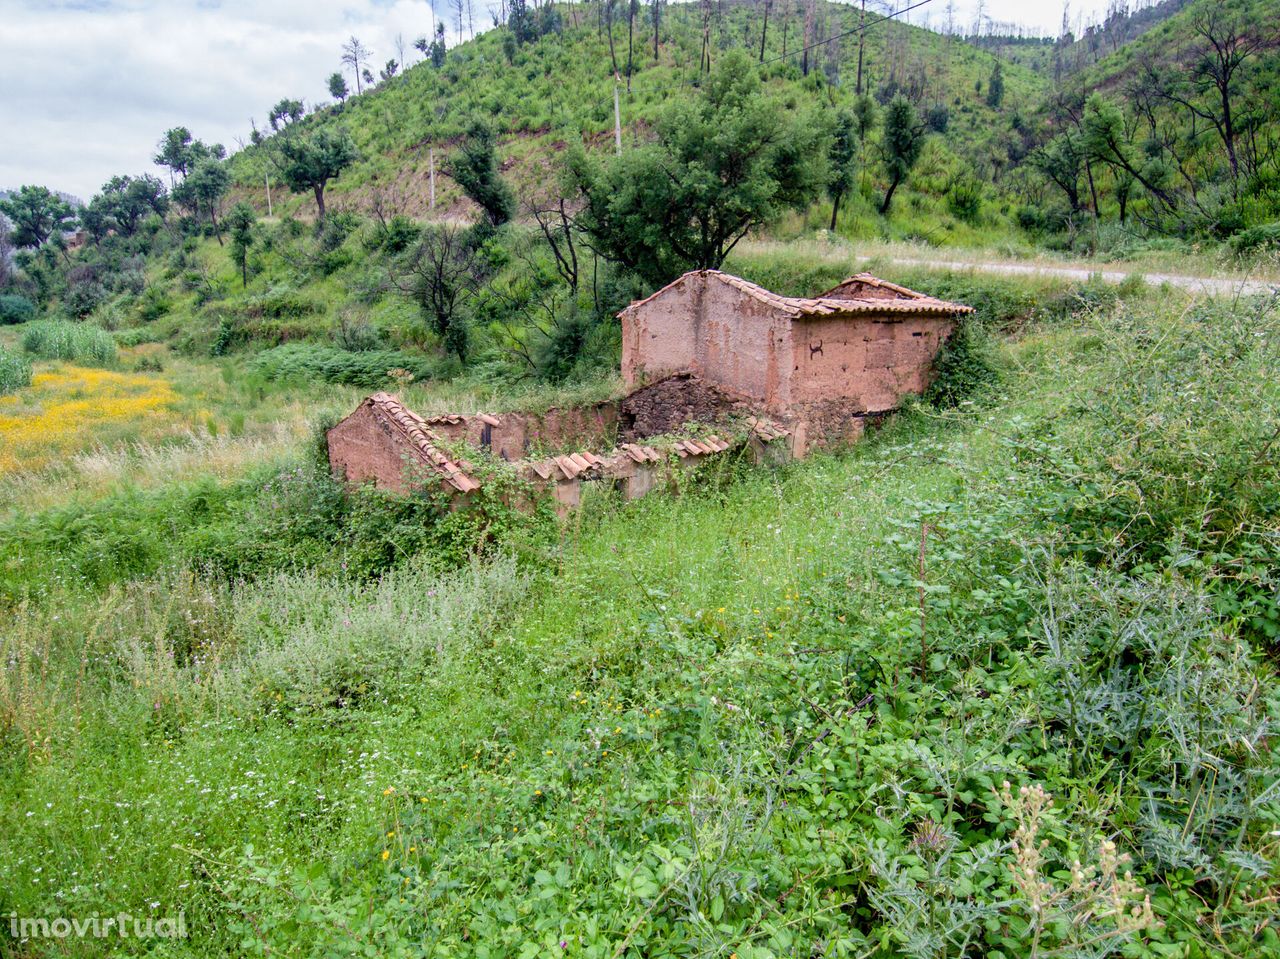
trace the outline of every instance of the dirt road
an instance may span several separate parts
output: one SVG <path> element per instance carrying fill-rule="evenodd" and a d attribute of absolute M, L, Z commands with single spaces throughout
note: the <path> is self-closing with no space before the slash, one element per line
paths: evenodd
<path fill-rule="evenodd" d="M 1054 277 L 1087 281 L 1090 276 L 1097 276 L 1109 282 L 1118 283 L 1135 274 L 1121 271 L 1035 264 L 954 261 L 910 258 L 855 256 L 857 262 L 878 261 L 898 265 L 962 271 L 969 270 L 1010 275 Z M 1157 286 L 1165 284 L 1192 292 L 1213 295 L 1257 295 L 1280 290 L 1280 281 L 1209 277 L 1153 272 L 1148 273 L 1136 271 L 1149 284 Z"/>

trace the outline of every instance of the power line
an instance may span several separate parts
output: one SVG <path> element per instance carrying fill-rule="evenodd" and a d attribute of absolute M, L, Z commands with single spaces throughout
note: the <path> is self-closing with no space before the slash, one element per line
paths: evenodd
<path fill-rule="evenodd" d="M 928 4 L 932 0 L 919 0 L 916 3 L 878 18 L 870 22 L 840 34 L 816 42 L 788 53 L 761 62 L 761 65 L 768 65 L 808 51 L 819 46 L 862 32 L 878 24 L 895 18 L 903 14 Z"/>

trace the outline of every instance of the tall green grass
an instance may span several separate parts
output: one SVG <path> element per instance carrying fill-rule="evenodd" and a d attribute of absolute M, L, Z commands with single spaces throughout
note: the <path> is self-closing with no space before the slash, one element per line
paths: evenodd
<path fill-rule="evenodd" d="M 31 364 L 20 356 L 0 347 L 0 394 L 9 393 L 30 385 L 32 374 Z"/>
<path fill-rule="evenodd" d="M 98 327 L 82 323 L 66 321 L 40 321 L 25 324 L 22 340 L 23 349 L 29 354 L 44 359 L 71 361 L 88 365 L 107 366 L 115 362 L 117 355 L 116 344 L 110 333 Z"/>

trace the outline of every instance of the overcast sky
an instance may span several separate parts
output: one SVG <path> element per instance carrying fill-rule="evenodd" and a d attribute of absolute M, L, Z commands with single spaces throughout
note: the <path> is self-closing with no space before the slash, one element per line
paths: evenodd
<path fill-rule="evenodd" d="M 426 0 L 0 0 L 0 189 L 35 182 L 88 199 L 114 173 L 157 172 L 149 159 L 163 130 L 182 124 L 206 142 L 223 142 L 230 151 L 249 134 L 251 116 L 263 127 L 269 107 L 283 96 L 299 97 L 310 103 L 327 99 L 324 79 L 338 67 L 342 40 L 354 33 L 374 51 L 376 64 L 396 56 L 395 37 L 402 35 L 412 63 L 419 59 L 411 40 L 432 30 L 434 15 Z M 1061 0 L 985 0 L 986 15 L 996 20 L 1014 20 L 1052 31 L 1062 19 Z M 947 0 L 933 0 L 911 15 L 911 23 L 942 25 Z M 957 21 L 971 23 L 977 0 L 956 0 Z M 1103 9 L 1107 0 L 1072 0 L 1073 15 Z M 475 0 L 477 29 L 485 0 Z M 898 0 L 898 9 L 913 0 Z"/>

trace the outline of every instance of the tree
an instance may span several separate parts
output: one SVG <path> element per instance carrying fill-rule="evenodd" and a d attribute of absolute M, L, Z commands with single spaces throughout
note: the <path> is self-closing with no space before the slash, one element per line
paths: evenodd
<path fill-rule="evenodd" d="M 859 143 L 857 133 L 858 120 L 851 111 L 844 110 L 835 116 L 829 152 L 830 176 L 827 186 L 828 193 L 832 200 L 832 210 L 829 228 L 833 232 L 836 228 L 839 208 L 843 196 L 853 187 Z"/>
<path fill-rule="evenodd" d="M 76 215 L 70 204 L 60 196 L 43 186 L 28 185 L 22 187 L 15 193 L 0 201 L 0 212 L 12 223 L 11 236 L 13 244 L 20 248 L 37 248 L 74 226 Z"/>
<path fill-rule="evenodd" d="M 895 191 L 910 174 L 920 156 L 927 133 L 913 105 L 906 98 L 899 95 L 892 100 L 885 114 L 883 140 L 881 146 L 885 168 L 889 183 L 880 211 L 882 216 L 888 214 Z"/>
<path fill-rule="evenodd" d="M 1002 105 L 1004 92 L 1004 85 L 1001 62 L 996 59 L 989 79 L 986 100 L 987 105 L 998 110 Z"/>
<path fill-rule="evenodd" d="M 717 269 L 734 246 L 751 230 L 789 208 L 802 209 L 816 197 L 826 181 L 827 146 L 823 126 L 809 114 L 789 108 L 762 93 L 756 65 L 743 50 L 731 50 L 715 66 L 696 97 L 671 103 L 657 118 L 655 141 L 601 163 L 579 147 L 570 152 L 567 176 L 585 204 L 577 219 L 593 250 L 657 285 L 688 269 Z"/>
<path fill-rule="evenodd" d="M 247 259 L 253 240 L 252 233 L 257 220 L 254 208 L 243 200 L 233 206 L 226 217 L 231 243 L 230 253 L 233 262 L 239 266 L 242 274 L 242 286 L 247 287 Z"/>
<path fill-rule="evenodd" d="M 391 58 L 385 64 L 379 75 L 381 81 L 385 83 L 391 79 L 397 74 L 399 67 L 397 60 Z"/>
<path fill-rule="evenodd" d="M 138 177 L 115 176 L 104 185 L 101 192 L 90 201 L 82 216 L 82 223 L 95 240 L 101 240 L 111 229 L 124 236 L 133 236 L 144 218 L 153 213 L 163 216 L 168 207 L 168 197 L 162 182 L 156 177 L 144 174 Z"/>
<path fill-rule="evenodd" d="M 527 0 L 509 0 L 507 25 L 509 33 L 517 45 L 522 45 L 537 38 L 538 33 L 534 11 L 530 10 Z"/>
<path fill-rule="evenodd" d="M 343 104 L 345 104 L 345 100 L 349 95 L 349 89 L 345 80 L 341 72 L 335 71 L 328 79 L 327 84 L 329 94 Z"/>
<path fill-rule="evenodd" d="M 325 215 L 324 192 L 329 181 L 338 177 L 340 173 L 358 159 L 358 154 L 350 135 L 344 130 L 323 128 L 308 135 L 293 132 L 281 139 L 273 159 L 288 187 L 294 192 L 313 191 L 317 205 L 318 217 L 322 219 Z"/>
<path fill-rule="evenodd" d="M 1167 185 L 1168 170 L 1158 157 L 1141 157 L 1134 151 L 1122 112 L 1114 103 L 1095 93 L 1086 102 L 1081 143 L 1087 158 L 1101 162 L 1119 175 L 1126 175 L 1141 184 L 1148 194 L 1166 213 L 1176 215 L 1179 209 L 1179 203 Z M 1186 195 L 1186 199 L 1198 208 L 1194 196 Z"/>
<path fill-rule="evenodd" d="M 1073 130 L 1069 129 L 1050 140 L 1031 155 L 1031 164 L 1052 183 L 1062 190 L 1073 214 L 1081 210 L 1080 188 L 1080 178 L 1084 160 L 1084 153 L 1080 135 Z"/>
<path fill-rule="evenodd" d="M 203 157 L 196 161 L 183 181 L 173 188 L 172 195 L 177 203 L 191 211 L 198 221 L 202 212 L 207 215 L 220 245 L 224 244 L 218 219 L 218 211 L 230 185 L 230 175 L 223 163 L 212 157 Z"/>
<path fill-rule="evenodd" d="M 1194 116 L 1211 124 L 1225 148 L 1233 183 L 1239 179 L 1239 162 L 1237 150 L 1238 129 L 1236 105 L 1240 72 L 1247 62 L 1265 48 L 1267 43 L 1263 36 L 1250 30 L 1241 16 L 1221 0 L 1217 0 L 1196 14 L 1191 26 L 1200 40 L 1192 51 L 1192 67 L 1185 75 L 1185 83 L 1171 85 L 1164 90 L 1165 97 L 1171 102 L 1183 107 Z"/>
<path fill-rule="evenodd" d="M 170 169 L 171 185 L 178 176 L 185 177 L 200 159 L 223 160 L 226 155 L 225 148 L 220 144 L 207 145 L 201 141 L 193 139 L 191 132 L 185 127 L 175 127 L 165 132 L 158 146 L 157 152 L 153 157 L 154 164 Z"/>
<path fill-rule="evenodd" d="M 271 109 L 268 115 L 268 121 L 273 131 L 281 130 L 302 119 L 305 114 L 305 108 L 302 100 L 283 98 Z"/>
<path fill-rule="evenodd" d="M 165 132 L 158 146 L 157 153 L 152 157 L 155 165 L 168 167 L 172 184 L 175 174 L 186 175 L 190 156 L 190 147 L 192 143 L 192 134 L 187 127 L 174 127 Z"/>
<path fill-rule="evenodd" d="M 436 25 L 435 38 L 430 45 L 430 59 L 434 68 L 439 69 L 443 67 L 446 61 L 447 48 L 446 44 L 445 29 L 444 23 L 439 21 Z"/>
<path fill-rule="evenodd" d="M 351 68 L 357 82 L 357 94 L 361 93 L 361 83 L 362 77 L 367 75 L 367 71 L 363 71 L 363 65 L 372 55 L 371 51 L 362 44 L 353 34 L 342 46 L 342 53 L 341 62 L 346 66 Z"/>
<path fill-rule="evenodd" d="M 471 124 L 460 148 L 451 158 L 451 174 L 467 196 L 480 206 L 489 225 L 496 228 L 510 220 L 515 213 L 515 199 L 510 189 L 502 179 L 499 172 L 493 131 L 484 121 L 476 119 Z"/>
<path fill-rule="evenodd" d="M 466 299 L 472 295 L 483 278 L 483 270 L 463 232 L 450 224 L 426 228 L 421 241 L 410 255 L 392 269 L 391 279 L 400 291 L 410 297 L 418 306 L 433 333 L 439 338 L 446 350 L 465 363 L 468 354 L 469 336 L 464 307 Z"/>

